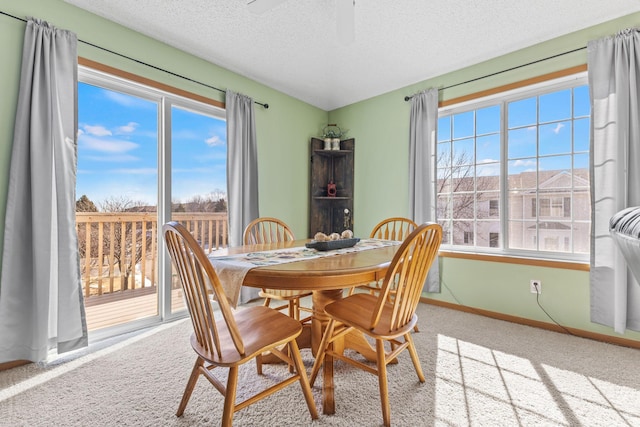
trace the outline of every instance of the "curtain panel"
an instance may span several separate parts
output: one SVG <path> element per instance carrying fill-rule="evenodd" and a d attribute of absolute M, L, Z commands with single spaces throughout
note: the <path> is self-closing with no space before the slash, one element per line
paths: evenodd
<path fill-rule="evenodd" d="M 419 92 L 411 98 L 409 156 L 409 190 L 410 210 L 413 220 L 418 224 L 436 221 L 436 196 L 435 192 L 436 174 L 436 142 L 438 115 L 438 90 L 434 88 Z M 440 292 L 439 265 L 439 256 L 434 261 L 428 275 L 424 290 L 428 292 Z"/>
<path fill-rule="evenodd" d="M 589 42 L 587 52 L 592 113 L 591 128 L 591 191 L 592 213 L 590 284 L 591 308 L 591 321 L 612 327 L 618 333 L 624 333 L 626 328 L 640 331 L 640 287 L 628 270 L 624 258 L 618 249 L 609 231 L 609 221 L 618 212 L 627 207 L 640 205 L 640 34 L 637 29 L 620 31 L 617 35 Z"/>
<path fill-rule="evenodd" d="M 227 90 L 226 95 L 227 143 L 227 175 L 228 197 L 229 227 L 229 246 L 242 246 L 242 237 L 244 229 L 248 223 L 259 216 L 258 203 L 258 176 L 257 143 L 255 124 L 253 98 Z M 258 297 L 259 289 L 243 287 L 240 296 L 240 304 Z"/>
<path fill-rule="evenodd" d="M 6 212 L 0 295 L 0 362 L 22 359 L 36 362 L 46 360 L 49 350 L 54 347 L 60 353 L 88 345 L 75 222 L 75 195 L 77 156 L 76 134 L 77 124 L 77 38 L 74 33 L 58 29 L 41 20 L 29 19 L 26 24 L 19 93 L 15 122 Z"/>

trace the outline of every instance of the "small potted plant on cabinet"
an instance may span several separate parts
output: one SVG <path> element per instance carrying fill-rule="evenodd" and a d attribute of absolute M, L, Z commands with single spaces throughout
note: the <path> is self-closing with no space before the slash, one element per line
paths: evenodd
<path fill-rule="evenodd" d="M 335 124 L 329 124 L 323 129 L 322 136 L 324 143 L 324 150 L 340 150 L 340 142 L 342 138 L 347 134 L 348 130 L 343 130 Z"/>

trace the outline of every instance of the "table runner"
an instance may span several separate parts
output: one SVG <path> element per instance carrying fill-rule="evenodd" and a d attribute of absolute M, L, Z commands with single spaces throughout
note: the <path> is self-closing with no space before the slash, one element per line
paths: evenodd
<path fill-rule="evenodd" d="M 250 269 L 262 266 L 273 265 L 343 254 L 388 246 L 399 245 L 401 241 L 395 241 L 375 239 L 362 239 L 354 247 L 325 251 L 321 251 L 304 247 L 297 247 L 265 251 L 252 252 L 226 256 L 209 255 L 209 259 L 214 268 L 229 302 L 233 307 L 237 306 L 241 288 L 244 278 Z"/>

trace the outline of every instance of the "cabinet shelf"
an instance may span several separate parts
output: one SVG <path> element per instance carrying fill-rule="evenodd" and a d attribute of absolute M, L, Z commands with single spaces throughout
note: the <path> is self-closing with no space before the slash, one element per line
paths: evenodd
<path fill-rule="evenodd" d="M 311 138 L 310 151 L 311 156 L 310 175 L 310 206 L 309 237 L 313 236 L 318 232 L 330 233 L 335 232 L 339 233 L 347 229 L 353 230 L 354 157 L 355 142 L 353 138 L 341 141 L 341 150 L 324 150 L 324 140 L 316 138 Z M 329 183 L 335 184 L 336 196 L 328 197 L 328 187 Z"/>
<path fill-rule="evenodd" d="M 337 196 L 333 197 L 325 196 L 314 196 L 313 199 L 318 200 L 350 200 L 351 198 L 352 197 L 344 196 Z"/>

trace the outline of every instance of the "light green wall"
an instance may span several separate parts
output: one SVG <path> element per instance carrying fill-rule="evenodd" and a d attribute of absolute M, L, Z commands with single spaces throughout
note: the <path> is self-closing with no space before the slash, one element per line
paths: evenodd
<path fill-rule="evenodd" d="M 308 232 L 308 175 L 309 141 L 327 122 L 328 113 L 258 83 L 96 16 L 59 0 L 11 0 L 2 2 L 0 10 L 21 18 L 31 16 L 45 20 L 57 27 L 74 31 L 80 40 L 91 43 L 190 78 L 223 89 L 229 89 L 251 96 L 254 100 L 270 104 L 267 111 L 257 104 L 255 109 L 258 138 L 260 209 L 260 215 L 279 217 L 291 225 L 296 235 L 306 236 Z M 0 14 L 0 55 L 3 59 L 0 63 L 0 223 L 4 224 L 11 148 L 25 23 Z M 224 95 L 219 92 L 114 55 L 80 42 L 78 46 L 80 56 L 176 87 L 224 102 Z M 0 226 L 0 242 L 3 242 L 3 228 Z"/>
<path fill-rule="evenodd" d="M 60 0 L 10 0 L 2 3 L 0 10 L 19 17 L 33 16 L 77 33 L 80 39 L 158 66 L 220 88 L 228 88 L 248 95 L 271 106 L 268 111 L 256 106 L 256 123 L 259 139 L 260 214 L 281 217 L 291 225 L 297 235 L 306 236 L 308 223 L 308 141 L 328 122 L 350 129 L 349 136 L 356 138 L 355 235 L 365 235 L 383 217 L 408 214 L 408 145 L 409 105 L 403 98 L 428 87 L 444 87 L 584 46 L 588 40 L 615 33 L 618 29 L 635 26 L 640 22 L 640 13 L 630 16 L 419 83 L 327 113 L 260 84 L 76 8 Z M 529 293 L 529 278 L 541 279 L 543 286 L 541 304 L 561 324 L 589 331 L 614 335 L 610 329 L 589 322 L 588 273 L 564 270 L 444 258 L 442 262 L 443 292 L 428 297 L 545 322 L 549 321 L 536 304 L 534 295 Z M 0 77 L 0 223 L 4 223 L 13 124 L 19 77 L 24 23 L 0 14 Z M 582 51 L 472 83 L 441 91 L 441 99 L 445 100 L 587 62 L 586 51 Z M 84 57 L 177 87 L 223 101 L 223 94 L 80 43 L 79 54 Z M 640 333 L 629 332 L 623 337 L 640 341 Z M 3 230 L 0 226 L 0 246 L 3 238 Z"/>
<path fill-rule="evenodd" d="M 329 121 L 350 129 L 349 136 L 356 139 L 355 171 L 354 230 L 356 235 L 366 235 L 378 221 L 386 217 L 408 215 L 408 151 L 410 103 L 404 101 L 404 97 L 432 87 L 443 88 L 587 46 L 587 41 L 613 34 L 620 29 L 637 26 L 640 21 L 640 14 L 635 14 L 527 48 L 502 57 L 437 77 L 330 112 Z M 441 270 L 443 284 L 442 293 L 425 295 L 430 298 L 544 322 L 553 323 L 537 305 L 535 295 L 529 292 L 529 279 L 541 279 L 543 290 L 539 301 L 554 319 L 563 325 L 597 333 L 616 335 L 612 329 L 589 322 L 589 276 L 587 272 L 448 258 L 442 258 Z M 565 55 L 494 76 L 440 91 L 440 100 L 444 101 L 586 63 L 586 48 L 577 52 Z M 640 332 L 627 332 L 623 337 L 640 341 Z"/>

